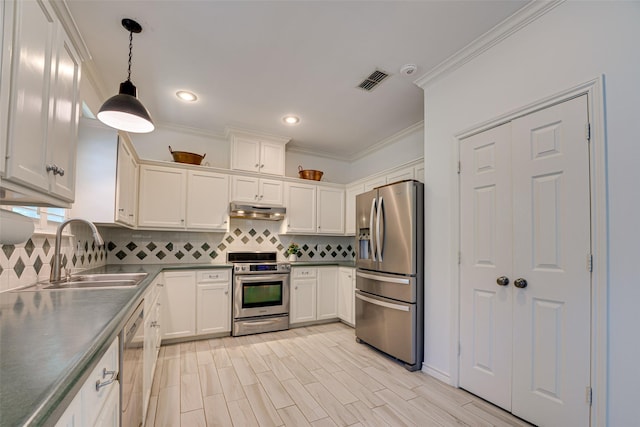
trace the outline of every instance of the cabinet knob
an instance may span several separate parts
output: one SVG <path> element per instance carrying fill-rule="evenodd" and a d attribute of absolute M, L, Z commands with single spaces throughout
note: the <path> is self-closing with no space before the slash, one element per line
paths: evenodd
<path fill-rule="evenodd" d="M 57 172 L 58 175 L 62 177 L 63 175 L 64 177 L 65 172 L 63 168 L 59 167 L 57 171 L 54 171 L 54 176 Z"/>
<path fill-rule="evenodd" d="M 298 286 L 295 286 L 295 290 L 299 289 L 298 288 Z"/>
<path fill-rule="evenodd" d="M 229 291 L 227 290 L 223 293 L 226 295 L 228 295 Z"/>
<path fill-rule="evenodd" d="M 119 208 L 118 211 L 120 212 L 124 212 L 124 208 Z"/>
<path fill-rule="evenodd" d="M 264 164 L 262 164 L 261 163 L 260 168 L 263 168 L 264 166 Z"/>
<path fill-rule="evenodd" d="M 259 166 L 258 162 L 257 164 L 256 162 L 255 167 L 258 168 Z"/>

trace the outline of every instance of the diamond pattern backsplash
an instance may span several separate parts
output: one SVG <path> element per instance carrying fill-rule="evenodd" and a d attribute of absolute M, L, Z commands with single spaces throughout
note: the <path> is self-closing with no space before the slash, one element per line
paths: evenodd
<path fill-rule="evenodd" d="M 131 230 L 116 228 L 99 228 L 106 244 L 97 248 L 88 229 L 81 225 L 71 224 L 72 236 L 64 237 L 62 242 L 63 266 L 70 268 L 72 273 L 108 264 L 126 264 L 225 263 L 228 251 L 277 251 L 280 260 L 287 260 L 286 249 L 291 242 L 297 243 L 300 248 L 298 261 L 352 261 L 355 256 L 355 242 L 353 237 L 341 236 L 302 236 L 278 235 L 280 223 L 268 221 L 252 221 L 231 219 L 229 233 L 168 232 Z M 55 244 L 55 236 L 35 234 L 22 245 L 0 245 L 0 292 L 48 279 L 50 274 Z"/>
<path fill-rule="evenodd" d="M 49 278 L 53 261 L 55 242 L 55 236 L 47 234 L 35 234 L 26 242 L 19 245 L 0 245 L 0 292 L 7 290 L 32 284 Z M 91 233 L 85 226 L 72 224 L 70 230 L 73 235 L 63 237 L 61 244 L 62 262 L 64 267 L 70 269 L 71 273 L 107 264 L 107 251 L 104 246 L 100 247 L 96 246 Z"/>
<path fill-rule="evenodd" d="M 332 236 L 300 236 L 278 235 L 280 224 L 276 222 L 237 220 L 232 219 L 229 233 L 195 233 L 181 232 L 135 231 L 119 229 L 105 229 L 108 252 L 108 263 L 141 264 L 206 263 L 225 263 L 228 251 L 277 251 L 280 259 L 285 260 L 288 256 L 285 250 L 291 242 L 296 242 L 302 248 L 298 254 L 298 260 L 303 261 L 318 260 L 322 261 L 341 260 L 353 260 L 355 256 L 354 237 Z"/>

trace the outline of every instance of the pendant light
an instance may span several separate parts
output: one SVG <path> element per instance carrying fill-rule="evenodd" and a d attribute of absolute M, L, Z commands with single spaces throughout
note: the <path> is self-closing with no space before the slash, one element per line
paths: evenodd
<path fill-rule="evenodd" d="M 118 94 L 108 99 L 102 106 L 97 114 L 97 118 L 102 122 L 111 127 L 128 132 L 139 133 L 147 133 L 153 131 L 155 127 L 148 111 L 137 98 L 137 89 L 131 81 L 132 45 L 133 33 L 140 33 L 143 29 L 136 21 L 126 18 L 121 21 L 123 27 L 130 33 L 129 42 L 128 76 L 126 81 L 122 82 Z"/>

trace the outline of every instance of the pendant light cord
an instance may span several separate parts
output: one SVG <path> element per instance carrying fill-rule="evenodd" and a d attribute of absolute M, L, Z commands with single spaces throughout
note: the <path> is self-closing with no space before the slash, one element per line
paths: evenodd
<path fill-rule="evenodd" d="M 130 41 L 129 46 L 128 68 L 128 74 L 127 81 L 130 81 L 131 72 L 132 58 L 132 45 L 133 33 L 131 30 L 129 40 Z"/>

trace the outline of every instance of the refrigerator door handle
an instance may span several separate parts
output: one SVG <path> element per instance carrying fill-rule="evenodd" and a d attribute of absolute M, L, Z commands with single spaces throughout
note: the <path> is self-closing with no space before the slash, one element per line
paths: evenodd
<path fill-rule="evenodd" d="M 384 247 L 384 219 L 383 199 L 382 195 L 379 199 L 377 215 L 376 233 L 377 239 L 377 249 L 378 259 L 381 263 L 383 260 L 382 256 Z"/>
<path fill-rule="evenodd" d="M 356 298 L 375 305 L 380 306 L 391 309 L 408 312 L 410 310 L 409 307 L 403 305 L 391 303 L 374 299 L 364 296 L 360 294 L 355 294 Z"/>
<path fill-rule="evenodd" d="M 388 277 L 389 276 L 381 276 L 362 272 L 358 271 L 355 276 L 368 279 L 390 283 L 394 283 L 410 285 L 410 280 L 408 279 Z"/>
<path fill-rule="evenodd" d="M 371 244 L 371 252 L 372 260 L 376 262 L 376 248 L 377 244 L 376 237 L 373 226 L 374 224 L 374 217 L 376 210 L 376 203 L 377 199 L 373 198 L 371 205 L 369 225 L 369 231 L 370 235 L 369 237 Z"/>

